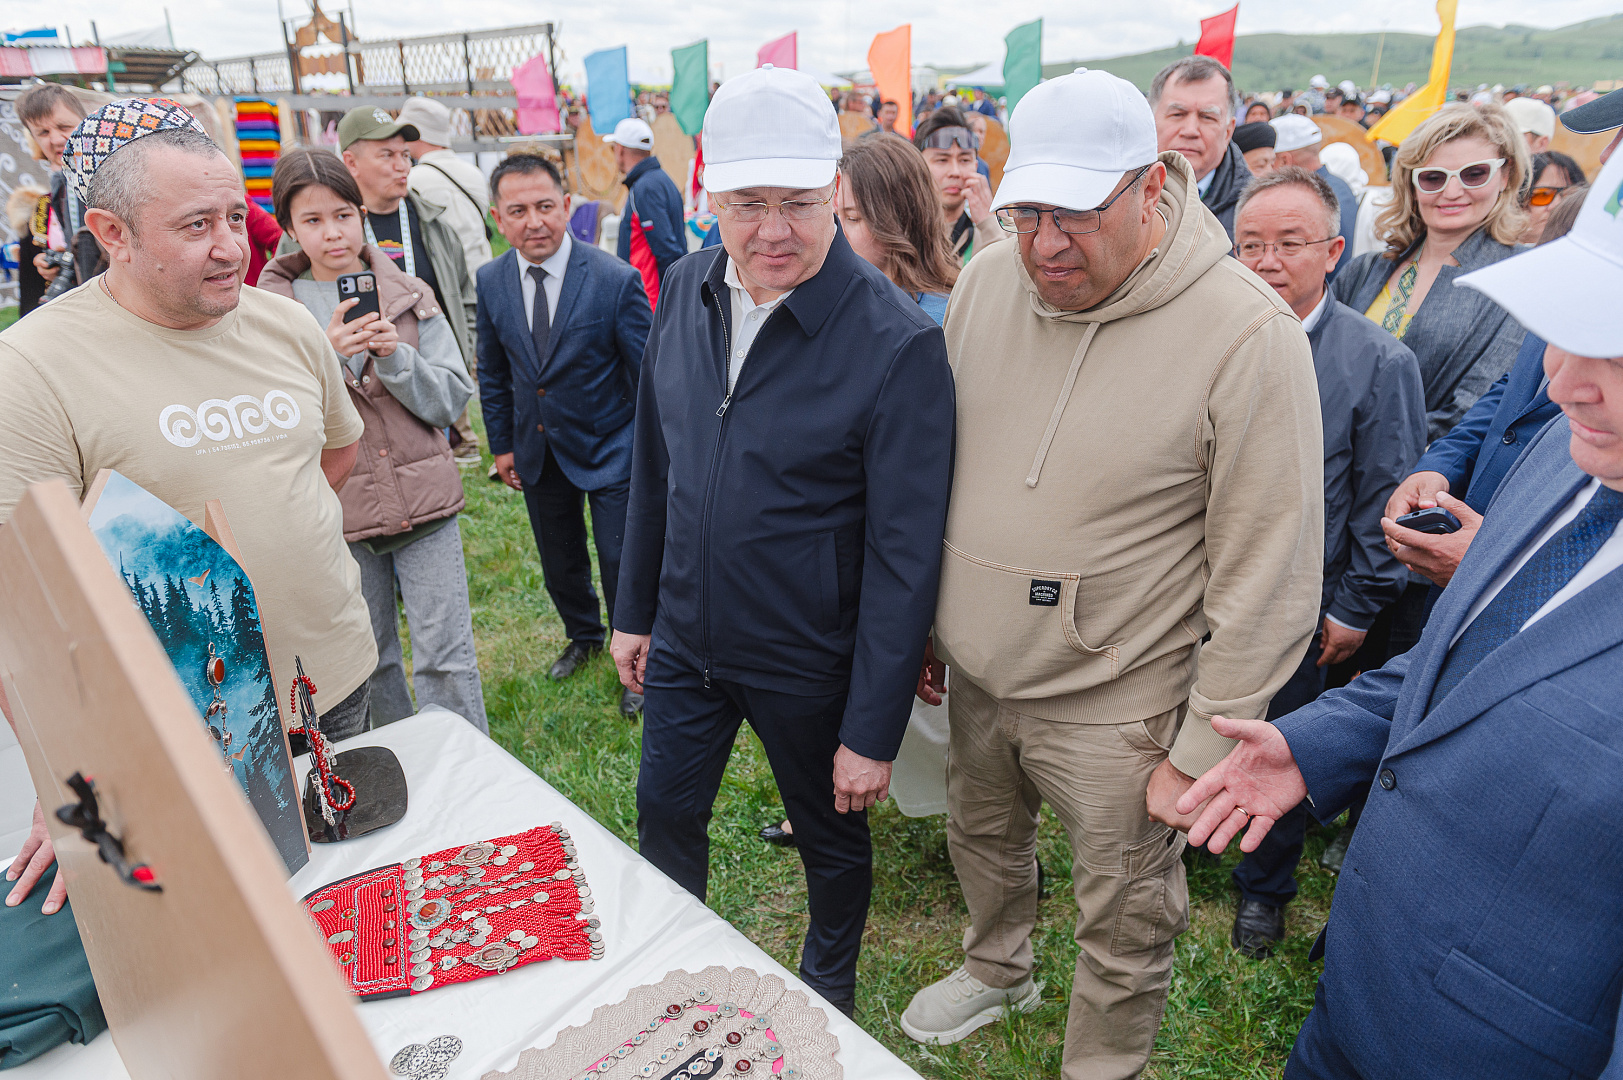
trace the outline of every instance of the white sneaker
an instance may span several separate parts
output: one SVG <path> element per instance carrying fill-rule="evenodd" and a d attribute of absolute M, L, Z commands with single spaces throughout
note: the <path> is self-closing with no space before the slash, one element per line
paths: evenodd
<path fill-rule="evenodd" d="M 965 968 L 961 967 L 947 977 L 918 991 L 901 1017 L 901 1027 L 909 1037 L 920 1043 L 944 1045 L 959 1042 L 980 1027 L 995 1021 L 1009 1011 L 1030 1012 L 1041 1003 L 1041 985 L 1028 978 L 1015 986 L 1005 989 L 993 989 L 969 974 Z"/>

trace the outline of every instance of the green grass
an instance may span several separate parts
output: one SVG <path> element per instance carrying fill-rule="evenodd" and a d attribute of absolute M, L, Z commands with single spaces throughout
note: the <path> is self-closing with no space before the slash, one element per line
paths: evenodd
<path fill-rule="evenodd" d="M 1479 83 L 1513 85 L 1567 82 L 1574 86 L 1623 77 L 1623 15 L 1615 15 L 1555 29 L 1539 29 L 1527 26 L 1461 26 L 1457 32 L 1450 82 L 1455 88 L 1474 87 Z M 1242 91 L 1271 91 L 1286 87 L 1305 89 L 1312 74 L 1326 74 L 1332 84 L 1348 78 L 1364 87 L 1370 82 L 1380 34 L 1242 34 L 1236 38 L 1232 71 Z M 1427 82 L 1435 32 L 1423 33 L 1386 33 L 1381 51 L 1379 81 L 1399 87 Z M 1182 41 L 1173 47 L 1128 56 L 1044 64 L 1044 75 L 1051 78 L 1072 71 L 1079 63 L 1115 74 L 1146 90 L 1153 76 L 1166 64 L 1192 51 L 1192 42 Z"/>
<path fill-rule="evenodd" d="M 567 642 L 546 593 L 521 496 L 471 471 L 464 473 L 469 506 L 462 519 L 475 627 L 492 735 L 504 747 L 618 836 L 635 845 L 635 789 L 641 730 L 617 716 L 618 683 L 609 660 L 600 656 L 564 684 L 550 682 L 544 672 Z M 1054 819 L 1045 816 L 1038 849 L 1050 882 L 1034 935 L 1039 977 L 1047 982 L 1040 1010 L 987 1028 L 955 1046 L 925 1049 L 905 1038 L 897 1023 L 914 990 L 957 967 L 966 913 L 947 852 L 944 817 L 906 819 L 888 802 L 873 814 L 876 886 L 859 973 L 857 1022 L 925 1076 L 945 1080 L 1022 1080 L 1059 1075 L 1070 976 L 1076 957 L 1069 846 Z M 1315 863 L 1330 833 L 1311 832 L 1301 872 L 1302 896 L 1290 909 L 1290 939 L 1275 958 L 1257 964 L 1237 957 L 1227 944 L 1234 902 L 1228 874 L 1237 858 L 1231 854 L 1217 867 L 1198 864 L 1190 873 L 1193 925 L 1177 944 L 1177 964 L 1166 1016 L 1147 1075 L 1156 1079 L 1277 1077 L 1311 1001 L 1318 967 L 1305 956 L 1327 913 L 1333 882 Z M 783 811 L 760 745 L 746 727 L 739 737 L 712 821 L 711 907 L 793 971 L 806 925 L 804 882 L 794 852 L 762 844 L 754 834 Z"/>
<path fill-rule="evenodd" d="M 0 308 L 0 330 L 4 330 L 15 322 L 18 316 L 18 307 L 14 305 Z"/>

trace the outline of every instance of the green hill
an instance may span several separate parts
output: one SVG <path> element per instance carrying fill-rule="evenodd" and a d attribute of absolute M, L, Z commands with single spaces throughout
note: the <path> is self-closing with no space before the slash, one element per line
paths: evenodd
<path fill-rule="evenodd" d="M 1556 29 L 1538 29 L 1522 26 L 1460 28 L 1457 32 L 1451 82 L 1456 87 L 1501 83 L 1505 85 L 1567 82 L 1575 87 L 1623 77 L 1623 15 L 1615 15 Z M 1348 77 L 1362 86 L 1369 84 L 1380 34 L 1262 34 L 1237 37 L 1232 68 L 1238 85 L 1248 91 L 1270 91 L 1285 87 L 1303 89 L 1313 74 L 1325 74 L 1333 84 Z M 1407 33 L 1387 33 L 1382 47 L 1379 80 L 1400 87 L 1410 82 L 1424 83 L 1429 75 L 1433 36 Z M 1170 48 L 1120 57 L 1046 64 L 1043 73 L 1052 78 L 1082 65 L 1111 71 L 1146 90 L 1155 73 L 1171 61 L 1192 51 L 1192 43 L 1182 43 Z"/>

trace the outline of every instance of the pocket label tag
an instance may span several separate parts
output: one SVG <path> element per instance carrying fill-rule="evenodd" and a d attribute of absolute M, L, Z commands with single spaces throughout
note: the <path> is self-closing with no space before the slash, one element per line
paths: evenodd
<path fill-rule="evenodd" d="M 1030 606 L 1058 606 L 1062 587 L 1062 581 L 1052 580 L 1032 579 L 1030 585 L 1029 602 Z"/>

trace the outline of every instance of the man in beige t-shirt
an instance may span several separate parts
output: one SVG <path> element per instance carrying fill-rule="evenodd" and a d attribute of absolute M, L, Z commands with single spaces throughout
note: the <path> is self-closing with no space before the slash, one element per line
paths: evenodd
<path fill-rule="evenodd" d="M 60 478 L 80 495 L 103 467 L 115 469 L 199 523 L 207 499 L 221 499 L 258 599 L 266 643 L 284 703 L 297 654 L 318 689 L 323 732 L 340 739 L 366 728 L 366 685 L 378 658 L 356 564 L 342 538 L 341 508 L 335 491 L 352 469 L 363 423 L 346 393 L 336 356 L 322 329 L 299 303 L 240 285 L 247 262 L 246 199 L 235 167 L 174 103 L 115 102 L 102 111 L 123 107 L 153 113 L 159 127 L 98 156 L 79 154 L 77 174 L 90 228 L 109 254 L 111 269 L 8 328 L 0 342 L 0 526 L 33 483 Z M 53 856 L 37 810 L 35 831 L 11 872 L 21 878 L 7 902 L 19 903 Z M 60 899 L 53 891 L 44 910 L 55 911 Z"/>

